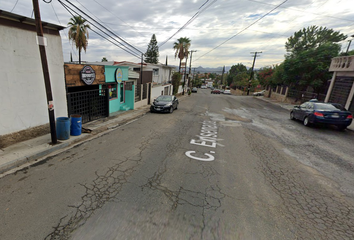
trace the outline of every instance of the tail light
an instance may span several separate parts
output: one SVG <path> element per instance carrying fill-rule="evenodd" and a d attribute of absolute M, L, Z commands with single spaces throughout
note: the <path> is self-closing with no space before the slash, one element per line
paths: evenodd
<path fill-rule="evenodd" d="M 353 119 L 353 114 L 352 116 L 351 114 L 347 116 L 347 119 Z"/>
<path fill-rule="evenodd" d="M 320 117 L 324 117 L 324 115 L 322 113 L 318 112 L 314 112 L 314 115 Z"/>

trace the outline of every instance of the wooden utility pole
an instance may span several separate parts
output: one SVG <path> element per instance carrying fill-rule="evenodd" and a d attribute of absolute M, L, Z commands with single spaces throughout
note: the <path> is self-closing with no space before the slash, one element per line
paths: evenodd
<path fill-rule="evenodd" d="M 190 59 L 189 75 L 190 77 L 191 75 L 191 70 L 192 60 L 192 56 L 193 52 L 197 52 L 197 50 L 191 50 L 190 53 L 191 54 Z M 191 78 L 188 78 L 188 85 L 190 88 L 190 82 L 189 79 Z"/>
<path fill-rule="evenodd" d="M 43 38 L 43 31 L 39 7 L 38 0 L 33 0 L 33 7 L 34 11 L 36 28 L 37 32 L 37 37 L 39 48 L 42 65 L 42 67 L 44 78 L 46 92 L 48 111 L 50 127 L 52 144 L 56 144 L 57 142 L 57 138 L 55 122 L 54 107 L 52 94 L 51 87 L 49 72 L 48 68 L 48 64 L 46 56 L 46 52 L 45 48 L 46 42 L 45 38 Z"/>
<path fill-rule="evenodd" d="M 256 59 L 257 56 L 259 55 L 256 55 L 263 52 L 252 52 L 250 53 L 254 53 L 254 58 L 251 70 L 249 82 L 247 90 L 247 95 L 249 95 L 249 91 L 250 91 L 251 84 L 253 77 L 253 72 Z"/>

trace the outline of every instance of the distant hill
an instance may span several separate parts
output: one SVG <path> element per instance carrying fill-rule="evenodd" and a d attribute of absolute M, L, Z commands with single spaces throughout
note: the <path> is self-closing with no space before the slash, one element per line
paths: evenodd
<path fill-rule="evenodd" d="M 193 68 L 192 66 L 192 72 L 198 73 L 214 73 L 221 74 L 223 69 L 223 67 L 212 68 L 199 66 L 200 67 Z M 225 66 L 225 72 L 228 72 L 231 68 L 231 66 Z M 253 70 L 256 71 L 260 69 L 256 68 Z M 176 67 L 176 70 L 178 70 L 178 66 L 174 66 Z M 189 70 L 188 66 L 187 68 L 187 72 Z M 246 68 L 249 69 L 249 67 Z"/>
<path fill-rule="evenodd" d="M 217 73 L 221 74 L 223 69 L 223 67 L 211 68 L 205 67 L 207 68 L 205 68 L 201 66 L 200 66 L 196 68 L 195 67 L 195 71 L 193 67 L 192 69 L 194 73 L 194 70 L 197 74 L 197 72 L 204 73 Z M 231 67 L 232 66 L 225 66 L 225 72 L 229 71 Z"/>

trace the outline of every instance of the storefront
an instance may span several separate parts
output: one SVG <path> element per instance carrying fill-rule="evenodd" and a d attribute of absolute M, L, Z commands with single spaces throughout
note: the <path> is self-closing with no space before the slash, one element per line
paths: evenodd
<path fill-rule="evenodd" d="M 134 109 L 134 98 L 135 96 L 134 81 L 128 81 L 129 68 L 125 66 L 105 66 L 105 85 L 100 86 L 104 89 L 108 89 L 109 93 L 109 114 L 111 115 L 116 112 L 120 111 L 124 111 Z"/>
<path fill-rule="evenodd" d="M 68 110 L 68 116 L 75 114 L 81 115 L 83 123 L 89 122 L 98 119 L 109 116 L 109 105 L 108 90 L 104 89 L 100 86 L 105 85 L 105 70 L 104 66 L 75 64 L 65 64 L 64 67 L 67 98 Z"/>

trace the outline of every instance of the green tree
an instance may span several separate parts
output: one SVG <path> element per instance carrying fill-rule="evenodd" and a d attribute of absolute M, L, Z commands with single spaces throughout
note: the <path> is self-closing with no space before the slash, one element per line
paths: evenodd
<path fill-rule="evenodd" d="M 79 52 L 79 64 L 81 64 L 81 54 L 82 48 L 86 53 L 86 51 L 88 44 L 89 33 L 88 30 L 90 28 L 89 24 L 86 24 L 86 19 L 81 18 L 81 16 L 73 16 L 70 20 L 68 24 L 69 29 L 68 33 L 69 41 L 72 41 L 75 45 Z"/>
<path fill-rule="evenodd" d="M 242 73 L 248 73 L 247 68 L 246 66 L 241 63 L 239 63 L 237 64 L 232 66 L 229 71 L 226 78 L 227 85 L 229 86 L 233 83 L 236 76 Z M 241 79 L 238 79 L 235 81 L 239 81 Z M 245 75 L 243 74 L 242 74 L 243 76 Z"/>
<path fill-rule="evenodd" d="M 176 40 L 178 41 L 174 43 L 173 48 L 175 51 L 175 58 L 177 58 L 177 56 L 180 60 L 179 65 L 179 73 L 181 68 L 181 63 L 184 58 L 188 58 L 189 50 L 189 49 L 191 45 L 191 41 L 189 38 L 185 37 L 182 37 Z"/>
<path fill-rule="evenodd" d="M 158 63 L 159 53 L 159 49 L 157 45 L 157 42 L 155 34 L 152 35 L 152 36 L 146 52 L 144 55 L 145 57 L 144 61 L 147 63 L 152 63 L 156 64 Z M 167 58 L 166 61 L 167 63 Z"/>
<path fill-rule="evenodd" d="M 105 57 L 103 57 L 101 61 L 102 62 L 108 62 L 107 58 Z"/>
<path fill-rule="evenodd" d="M 294 35 L 288 38 L 287 42 L 285 44 L 286 49 L 290 56 L 295 56 L 305 51 L 318 48 L 323 45 L 332 45 L 341 41 L 346 40 L 347 36 L 328 28 L 324 27 L 313 26 L 309 26 L 298 31 L 294 33 Z"/>
<path fill-rule="evenodd" d="M 288 53 L 283 65 L 284 70 L 283 75 L 283 82 L 294 86 L 299 90 L 305 90 L 309 86 L 313 87 L 317 93 L 323 92 L 326 86 L 327 79 L 330 79 L 331 75 L 328 71 L 330 64 L 332 58 L 338 56 L 341 46 L 337 43 L 347 38 L 346 36 L 331 29 L 323 28 L 324 27 L 311 26 L 294 33 L 294 35 L 288 38 L 285 46 Z"/>
<path fill-rule="evenodd" d="M 180 87 L 181 77 L 182 77 L 180 73 L 178 72 L 174 72 L 172 76 L 173 93 L 173 95 L 176 95 L 178 91 L 179 85 Z"/>

